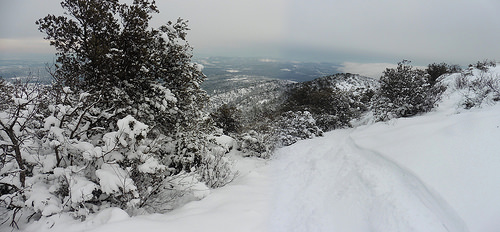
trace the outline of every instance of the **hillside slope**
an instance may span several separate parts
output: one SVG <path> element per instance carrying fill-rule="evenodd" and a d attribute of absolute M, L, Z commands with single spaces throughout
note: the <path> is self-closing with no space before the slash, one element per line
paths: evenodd
<path fill-rule="evenodd" d="M 192 231 L 364 231 L 462 231 L 493 232 L 500 228 L 497 218 L 500 213 L 500 160 L 498 154 L 500 144 L 496 141 L 500 136 L 500 105 L 458 114 L 437 113 L 408 119 L 402 119 L 352 129 L 331 131 L 321 138 L 302 141 L 280 150 L 275 158 L 268 164 L 261 160 L 250 158 L 239 158 L 239 169 L 243 171 L 237 180 L 225 187 L 214 191 L 206 198 L 198 202 L 192 202 L 165 215 L 154 215 L 129 218 L 117 209 L 100 214 L 84 223 L 79 223 L 55 216 L 48 221 L 36 223 L 25 231 L 134 231 L 138 228 L 153 230 Z"/>
<path fill-rule="evenodd" d="M 130 217 L 120 209 L 108 209 L 82 223 L 63 216 L 56 215 L 32 224 L 24 231 L 135 231 L 139 230 L 186 231 L 371 231 L 454 231 L 495 232 L 500 228 L 498 218 L 500 214 L 500 142 L 500 105 L 488 100 L 467 111 L 462 108 L 464 98 L 470 100 L 471 96 L 451 86 L 459 76 L 451 75 L 442 83 L 450 83 L 439 108 L 424 115 L 329 132 L 323 137 L 300 141 L 291 146 L 280 149 L 270 161 L 253 158 L 243 158 L 233 150 L 233 154 L 240 176 L 227 186 L 212 191 L 210 195 L 200 201 L 190 203 L 165 215 L 151 215 Z"/>

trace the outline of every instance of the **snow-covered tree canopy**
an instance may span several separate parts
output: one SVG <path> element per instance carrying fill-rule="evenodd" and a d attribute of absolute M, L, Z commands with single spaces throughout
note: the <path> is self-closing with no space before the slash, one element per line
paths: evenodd
<path fill-rule="evenodd" d="M 204 93 L 198 86 L 205 79 L 198 65 L 191 63 L 191 48 L 186 40 L 187 22 L 179 18 L 176 22 L 169 22 L 157 29 L 150 28 L 149 23 L 153 13 L 159 13 L 154 1 L 142 0 L 135 0 L 130 5 L 114 0 L 65 0 L 60 4 L 67 12 L 62 16 L 49 15 L 37 21 L 40 31 L 46 34 L 46 38 L 56 49 L 57 58 L 53 75 L 59 85 L 71 87 L 75 91 L 82 90 L 102 97 L 102 105 L 115 109 L 118 118 L 131 114 L 138 119 L 148 123 L 164 132 L 170 130 L 177 122 L 172 119 L 172 114 L 176 114 L 175 118 L 187 120 L 185 114 L 192 115 L 203 103 L 206 98 Z M 177 108 L 181 109 L 181 114 L 177 114 Z"/>

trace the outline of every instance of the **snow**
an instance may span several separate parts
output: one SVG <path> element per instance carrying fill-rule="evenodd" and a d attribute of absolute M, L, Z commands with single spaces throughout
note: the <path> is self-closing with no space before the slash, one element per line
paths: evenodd
<path fill-rule="evenodd" d="M 133 180 L 129 177 L 128 172 L 120 168 L 118 164 L 110 164 L 104 163 L 101 167 L 101 169 L 94 171 L 99 180 L 99 185 L 101 186 L 101 190 L 105 193 L 112 194 L 120 194 L 122 191 L 126 193 L 131 191 L 133 192 L 137 190 L 136 186 L 134 185 Z"/>
<path fill-rule="evenodd" d="M 71 200 L 74 203 L 78 203 L 86 201 L 91 200 L 93 196 L 92 192 L 100 188 L 94 183 L 90 181 L 83 177 L 73 176 L 70 180 L 70 182 Z"/>
<path fill-rule="evenodd" d="M 415 173 L 418 177 L 442 196 L 457 212 L 465 221 L 471 231 L 498 231 L 500 223 L 497 219 L 500 214 L 500 177 L 499 173 L 500 162 L 498 137 L 500 139 L 500 105 L 450 115 L 439 112 L 427 116 L 404 120 L 398 120 L 390 124 L 379 124 L 375 126 L 360 128 L 353 136 L 360 146 L 375 150 Z"/>
<path fill-rule="evenodd" d="M 100 212 L 91 220 L 89 224 L 96 225 L 100 225 L 108 223 L 112 223 L 122 221 L 130 218 L 128 214 L 124 211 L 118 208 L 112 207 L 114 208 L 109 208 L 104 210 Z"/>
<path fill-rule="evenodd" d="M 430 190 L 412 173 L 375 152 L 359 147 L 350 136 L 353 130 L 340 130 L 328 134 L 322 138 L 307 141 L 282 149 L 277 155 L 276 167 L 272 169 L 276 171 L 274 184 L 277 188 L 273 203 L 273 231 L 467 231 L 462 221 L 442 199 Z"/>
<path fill-rule="evenodd" d="M 222 135 L 218 136 L 214 136 L 215 141 L 218 145 L 222 146 L 225 150 L 227 152 L 236 147 L 237 146 L 237 142 L 233 138 L 226 135 Z"/>
<path fill-rule="evenodd" d="M 129 115 L 124 118 L 119 120 L 118 120 L 117 124 L 120 132 L 127 134 L 129 139 L 130 139 L 135 142 L 136 137 L 139 136 L 146 137 L 147 133 L 148 127 L 147 125 L 136 120 L 131 116 Z M 123 146 L 127 146 L 127 142 L 123 136 L 119 136 L 119 141 Z"/>
<path fill-rule="evenodd" d="M 29 227 L 25 231 L 155 231 L 159 230 L 166 231 L 458 231 L 489 232 L 498 231 L 500 210 L 500 157 L 497 153 L 500 149 L 500 105 L 490 106 L 457 113 L 449 108 L 457 107 L 452 104 L 445 104 L 440 109 L 426 115 L 380 123 L 326 133 L 324 137 L 301 141 L 291 146 L 280 149 L 270 161 L 233 154 L 230 157 L 236 160 L 235 168 L 240 170 L 240 175 L 231 183 L 219 189 L 211 190 L 209 195 L 199 201 L 194 201 L 165 214 L 158 214 L 129 217 L 117 209 L 97 215 L 81 224 L 63 217 L 54 216 L 44 220 L 54 220 L 51 230 Z M 115 169 L 106 177 L 99 175 L 101 180 L 110 180 L 117 177 Z M 220 137 L 219 144 L 230 144 L 230 138 Z M 107 220 L 114 217 L 115 212 L 117 220 Z M 112 183 L 101 183 L 102 187 Z M 125 181 L 117 179 L 116 184 Z"/>
<path fill-rule="evenodd" d="M 27 99 L 21 98 L 13 98 L 14 104 L 20 106 L 20 105 L 24 105 L 28 103 L 29 101 Z"/>
<path fill-rule="evenodd" d="M 44 216 L 49 216 L 61 212 L 62 208 L 57 199 L 57 198 L 50 193 L 47 185 L 40 183 L 35 183 L 32 187 L 30 192 L 28 194 L 28 198 L 25 202 L 26 205 L 32 205 L 35 210 L 39 212 Z"/>
<path fill-rule="evenodd" d="M 234 142 L 230 137 L 220 136 L 213 139 L 230 152 L 229 157 L 236 161 L 235 168 L 240 174 L 235 180 L 222 188 L 210 190 L 192 176 L 182 181 L 193 182 L 194 197 L 201 200 L 193 201 L 167 213 L 129 217 L 127 213 L 117 208 L 110 208 L 88 217 L 86 221 L 80 222 L 63 215 L 56 214 L 60 208 L 45 185 L 35 184 L 27 202 L 34 205 L 47 216 L 54 214 L 28 226 L 24 231 L 92 231 L 186 231 L 363 231 L 450 231 L 493 232 L 500 229 L 500 157 L 498 153 L 500 149 L 500 104 L 495 105 L 490 101 L 466 111 L 462 106 L 464 94 L 450 87 L 445 93 L 440 106 L 433 112 L 410 118 L 403 118 L 326 133 L 321 137 L 300 141 L 290 146 L 279 149 L 271 160 L 247 157 L 232 149 Z M 96 172 L 102 191 L 111 194 L 123 190 L 132 192 L 136 190 L 126 171 L 111 163 L 105 163 Z M 131 141 L 138 135 L 145 135 L 148 128 L 128 117 L 119 126 Z M 145 161 L 144 168 L 155 167 L 155 160 Z M 91 183 L 81 182 L 85 189 L 94 189 Z M 453 83 L 456 76 L 450 75 L 444 82 Z M 77 199 L 84 199 L 85 195 L 79 195 Z M 118 135 L 110 134 L 109 139 Z"/>
<path fill-rule="evenodd" d="M 143 164 L 138 165 L 138 170 L 143 173 L 149 173 L 153 174 L 154 173 L 158 170 L 166 169 L 166 167 L 165 165 L 161 165 L 157 159 L 153 157 L 147 156 L 149 157 L 146 157 Z"/>

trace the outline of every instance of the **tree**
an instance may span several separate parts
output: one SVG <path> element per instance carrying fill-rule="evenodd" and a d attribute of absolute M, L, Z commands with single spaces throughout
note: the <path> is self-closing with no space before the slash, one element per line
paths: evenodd
<path fill-rule="evenodd" d="M 276 133 L 278 137 L 278 146 L 288 146 L 300 140 L 306 139 L 310 139 L 315 137 L 323 135 L 323 131 L 316 126 L 316 120 L 312 116 L 310 112 L 306 111 L 297 111 L 295 112 L 290 111 L 283 113 L 277 123 L 278 127 Z"/>
<path fill-rule="evenodd" d="M 191 47 L 186 39 L 188 27 L 187 22 L 181 19 L 166 24 L 156 29 L 148 27 L 152 14 L 159 13 L 154 1 L 136 0 L 130 5 L 120 3 L 116 0 L 64 0 L 60 5 L 67 11 L 65 16 L 49 15 L 37 21 L 40 30 L 57 50 L 56 68 L 53 74 L 57 85 L 66 86 L 77 92 L 86 92 L 102 100 L 95 106 L 110 112 L 109 116 L 92 123 L 91 127 L 104 127 L 107 132 L 116 130 L 117 121 L 129 115 L 151 127 L 148 136 L 161 138 L 174 143 L 174 150 L 158 151 L 164 154 L 173 153 L 177 156 L 173 165 L 180 171 L 197 165 L 205 136 L 199 132 L 209 130 L 211 126 L 204 123 L 204 114 L 201 110 L 208 98 L 207 94 L 199 87 L 205 77 L 201 71 L 201 66 L 191 62 Z"/>
<path fill-rule="evenodd" d="M 25 193 L 29 188 L 28 180 L 30 175 L 33 171 L 33 164 L 30 157 L 26 155 L 36 149 L 35 143 L 37 134 L 36 128 L 41 124 L 40 110 L 45 103 L 44 94 L 44 89 L 41 85 L 20 82 L 9 83 L 0 78 L 0 197 L 0 207 L 5 207 L 11 211 L 5 214 L 2 224 L 8 221 L 10 216 L 10 226 L 17 227 L 16 215 L 22 210 L 25 205 L 26 196 Z"/>
<path fill-rule="evenodd" d="M 432 88 L 427 79 L 425 71 L 413 68 L 410 64 L 410 61 L 404 60 L 398 64 L 396 69 L 386 69 L 380 79 L 380 88 L 377 93 L 373 104 L 375 116 L 377 117 L 377 120 L 386 120 L 395 117 L 409 117 L 419 113 L 426 112 L 433 108 L 439 97 L 441 90 L 437 91 Z"/>
<path fill-rule="evenodd" d="M 120 3 L 116 0 L 63 0 L 61 6 L 67 11 L 64 16 L 49 15 L 36 22 L 56 49 L 57 60 L 52 74 L 55 81 L 46 101 L 38 114 L 32 113 L 32 94 L 17 97 L 13 91 L 5 91 L 0 94 L 0 104 L 2 147 L 5 154 L 16 157 L 9 142 L 11 128 L 18 132 L 18 126 L 29 120 L 16 120 L 23 118 L 40 117 L 39 124 L 27 127 L 37 136 L 30 145 L 36 146 L 37 150 L 22 155 L 28 158 L 32 169 L 28 172 L 21 162 L 17 170 L 36 185 L 27 186 L 21 205 L 41 217 L 70 211 L 83 218 L 88 214 L 110 206 L 131 210 L 151 204 L 151 198 L 172 190 L 166 179 L 182 175 L 202 181 L 215 187 L 225 184 L 231 174 L 228 160 L 217 152 L 217 145 L 211 144 L 206 138 L 212 127 L 201 110 L 208 96 L 199 86 L 205 77 L 201 71 L 201 67 L 191 62 L 191 48 L 186 39 L 187 23 L 182 18 L 155 29 L 148 26 L 151 15 L 158 12 L 154 1 L 144 0 L 135 0 L 129 5 Z M 154 204 L 162 204 L 171 199 L 158 198 Z M 217 167 L 217 174 L 207 171 L 211 167 Z M 37 197 L 37 191 L 42 193 L 43 197 Z"/>
<path fill-rule="evenodd" d="M 163 133 L 171 133 L 179 123 L 185 126 L 196 117 L 207 96 L 198 85 L 205 79 L 199 67 L 191 62 L 191 48 L 186 39 L 187 23 L 179 18 L 175 23 L 169 22 L 157 29 L 148 28 L 153 13 L 159 12 L 154 2 L 146 0 L 134 0 L 132 5 L 121 4 L 116 0 L 65 0 L 60 4 L 66 11 L 66 16 L 49 15 L 37 21 L 40 30 L 57 50 L 56 69 L 53 73 L 57 84 L 70 87 L 76 91 L 82 90 L 103 98 L 103 108 L 113 108 L 115 112 L 112 122 L 101 122 L 108 125 L 115 125 L 116 120 L 130 114 Z M 168 99 L 171 92 L 176 99 L 176 106 L 164 104 Z"/>

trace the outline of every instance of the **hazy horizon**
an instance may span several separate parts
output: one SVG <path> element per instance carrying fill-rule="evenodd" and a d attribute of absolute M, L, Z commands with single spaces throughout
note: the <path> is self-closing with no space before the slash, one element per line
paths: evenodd
<path fill-rule="evenodd" d="M 464 1 L 448 0 L 410 0 L 406 1 L 390 0 L 370 2 L 360 0 L 340 1 L 314 0 L 310 1 L 290 0 L 171 0 L 169 1 L 155 1 L 161 13 L 153 15 L 151 26 L 156 27 L 180 17 L 189 20 L 188 24 L 191 29 L 188 33 L 187 39 L 194 49 L 193 53 L 195 57 L 221 56 L 226 57 L 257 57 L 275 59 L 346 64 L 350 67 L 377 66 L 381 64 L 394 64 L 404 59 L 411 60 L 415 66 L 439 62 L 464 65 L 487 59 L 493 60 L 500 59 L 500 46 L 496 46 L 500 38 L 500 16 L 497 12 L 500 8 L 500 2 L 492 0 Z M 49 0 L 45 1 L 31 0 L 15 1 L 1 0 L 0 8 L 0 59 L 45 59 L 52 62 L 55 51 L 43 38 L 44 34 L 38 31 L 35 21 L 49 14 L 62 15 L 63 11 L 59 4 L 60 0 Z"/>

